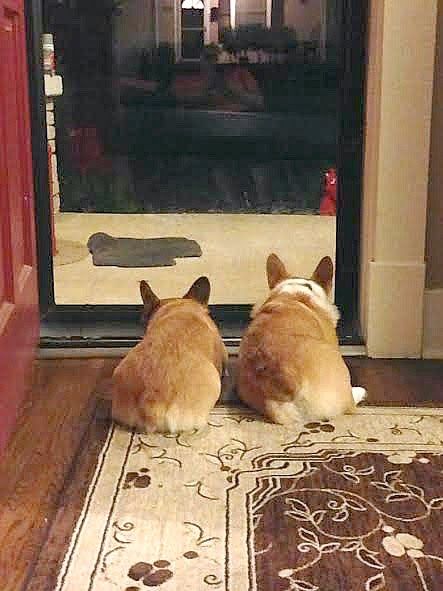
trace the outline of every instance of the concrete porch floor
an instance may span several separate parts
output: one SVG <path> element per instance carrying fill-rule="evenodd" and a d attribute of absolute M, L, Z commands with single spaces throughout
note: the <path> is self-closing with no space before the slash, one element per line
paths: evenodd
<path fill-rule="evenodd" d="M 321 257 L 327 255 L 335 259 L 335 218 L 309 215 L 245 214 L 120 214 L 58 213 L 55 217 L 56 237 L 61 248 L 65 239 L 86 245 L 89 236 L 96 232 L 105 232 L 115 237 L 151 238 L 165 236 L 181 236 L 195 240 L 201 245 L 202 257 L 179 259 L 174 267 L 140 268 L 96 267 L 92 263 L 92 257 L 85 251 L 86 257 L 74 263 L 54 266 L 56 304 L 140 304 L 138 285 L 141 279 L 147 280 L 159 297 L 172 297 L 184 294 L 193 281 L 202 274 L 210 277 L 212 288 L 210 304 L 253 304 L 267 293 L 265 263 L 269 252 L 276 252 L 285 262 L 289 271 L 301 275 L 309 275 Z"/>

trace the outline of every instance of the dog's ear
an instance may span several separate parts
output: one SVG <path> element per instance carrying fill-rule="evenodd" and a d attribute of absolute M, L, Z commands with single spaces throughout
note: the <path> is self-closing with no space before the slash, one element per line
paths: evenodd
<path fill-rule="evenodd" d="M 142 280 L 140 283 L 140 292 L 143 302 L 144 307 L 143 314 L 144 319 L 147 320 L 158 306 L 160 302 L 159 298 L 156 296 L 146 281 Z"/>
<path fill-rule="evenodd" d="M 311 279 L 317 283 L 329 294 L 332 288 L 332 283 L 334 268 L 333 263 L 330 257 L 326 256 L 327 257 L 322 258 L 314 272 Z"/>
<path fill-rule="evenodd" d="M 281 281 L 290 277 L 286 269 L 284 264 L 276 254 L 272 253 L 268 257 L 266 266 L 268 285 L 271 290 Z"/>
<path fill-rule="evenodd" d="M 184 296 L 184 298 L 193 299 L 205 306 L 207 305 L 209 300 L 210 294 L 210 283 L 208 277 L 202 276 L 197 279 L 192 285 L 188 291 Z"/>

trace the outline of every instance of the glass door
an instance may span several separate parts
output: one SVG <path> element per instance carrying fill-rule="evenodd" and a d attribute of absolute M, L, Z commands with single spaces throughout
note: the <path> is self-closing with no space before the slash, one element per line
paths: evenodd
<path fill-rule="evenodd" d="M 146 278 L 161 297 L 179 296 L 198 275 L 208 275 L 212 284 L 211 304 L 220 316 L 238 311 L 247 323 L 247 309 L 266 294 L 265 261 L 270 252 L 276 252 L 296 275 L 309 275 L 320 258 L 326 254 L 337 260 L 336 295 L 345 318 L 356 318 L 364 72 L 365 2 L 356 4 L 345 0 L 129 0 L 120 2 L 77 0 L 66 2 L 42 0 L 43 14 L 41 29 L 54 44 L 55 66 L 47 75 L 45 103 L 47 121 L 44 129 L 51 153 L 42 156 L 50 170 L 50 206 L 42 204 L 41 215 L 52 216 L 55 233 L 41 264 L 46 265 L 48 305 L 58 310 L 68 307 L 93 312 L 111 306 L 133 308 L 140 303 L 138 283 Z"/>

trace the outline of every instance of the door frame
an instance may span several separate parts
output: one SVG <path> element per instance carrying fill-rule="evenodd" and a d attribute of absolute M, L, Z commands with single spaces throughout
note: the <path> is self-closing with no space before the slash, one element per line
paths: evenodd
<path fill-rule="evenodd" d="M 342 25 L 342 41 L 340 51 L 340 71 L 341 75 L 337 145 L 338 195 L 336 257 L 336 282 L 335 301 L 342 313 L 339 329 L 340 342 L 344 345 L 363 345 L 359 319 L 360 249 L 361 237 L 361 210 L 363 183 L 364 129 L 369 1 L 340 0 L 340 21 Z M 106 330 L 107 338 L 97 339 L 80 338 L 81 331 L 87 326 L 119 320 L 136 323 L 140 315 L 141 305 L 59 305 L 55 304 L 52 249 L 46 127 L 42 59 L 40 44 L 42 29 L 42 0 L 28 0 L 27 5 L 29 70 L 31 99 L 33 160 L 35 180 L 35 195 L 40 309 L 42 318 L 47 326 L 58 326 L 58 334 L 64 333 L 60 326 L 76 326 L 79 334 L 63 336 L 59 338 L 41 338 L 42 346 L 121 346 L 138 342 L 133 336 L 123 337 L 120 329 L 113 336 L 111 328 Z M 237 305 L 211 305 L 210 309 L 228 345 L 238 345 L 243 328 L 248 324 L 251 304 Z M 346 243 L 340 239 L 346 235 Z"/>

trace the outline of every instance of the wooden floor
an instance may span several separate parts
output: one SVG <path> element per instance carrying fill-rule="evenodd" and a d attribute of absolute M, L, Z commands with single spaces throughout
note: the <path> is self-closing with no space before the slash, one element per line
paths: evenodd
<path fill-rule="evenodd" d="M 0 584 L 2 591 L 50 591 L 54 586 L 58 570 L 69 540 L 72 529 L 80 512 L 85 494 L 109 425 L 109 405 L 97 398 L 101 383 L 110 376 L 117 360 L 86 359 L 82 360 L 50 360 L 36 362 L 33 383 L 29 390 L 16 430 L 0 468 Z M 416 405 L 443 406 L 443 362 L 398 360 L 392 361 L 351 358 L 346 360 L 350 367 L 354 385 L 364 385 L 369 392 L 368 404 L 383 405 Z"/>

